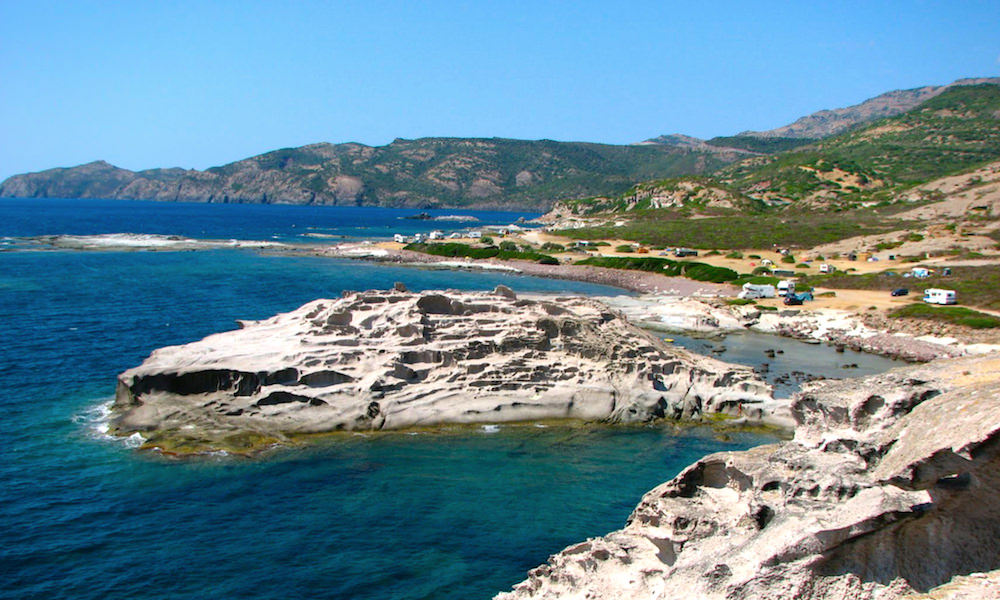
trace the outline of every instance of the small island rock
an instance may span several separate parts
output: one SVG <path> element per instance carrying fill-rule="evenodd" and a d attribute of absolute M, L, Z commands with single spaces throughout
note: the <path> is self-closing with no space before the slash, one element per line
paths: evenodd
<path fill-rule="evenodd" d="M 295 311 L 256 322 L 241 322 L 239 330 L 213 335 L 198 342 L 156 350 L 142 365 L 120 374 L 110 430 L 117 435 L 142 434 L 150 446 L 182 453 L 209 450 L 252 450 L 260 446 L 287 441 L 290 436 L 346 430 L 403 429 L 451 423 L 490 423 L 552 419 L 636 422 L 664 417 L 691 418 L 706 412 L 726 412 L 761 418 L 771 400 L 770 388 L 748 368 L 728 364 L 665 345 L 598 301 L 584 298 L 521 298 L 502 286 L 492 293 L 377 291 L 347 294 L 338 300 L 315 300 Z"/>

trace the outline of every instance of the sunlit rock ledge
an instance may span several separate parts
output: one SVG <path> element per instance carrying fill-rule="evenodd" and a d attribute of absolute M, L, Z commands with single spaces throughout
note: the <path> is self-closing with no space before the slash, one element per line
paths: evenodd
<path fill-rule="evenodd" d="M 794 397 L 791 408 L 797 424 L 794 440 L 740 452 L 710 454 L 645 495 L 623 529 L 570 546 L 530 572 L 528 578 L 497 600 L 613 598 L 658 599 L 681 598 L 740 600 L 772 598 L 887 600 L 921 594 L 920 598 L 1000 598 L 1000 387 L 1000 353 L 940 360 L 859 379 L 815 382 Z"/>
<path fill-rule="evenodd" d="M 116 435 L 142 434 L 148 446 L 181 453 L 211 450 L 246 451 L 285 441 L 294 436 L 345 430 L 405 429 L 451 423 L 493 423 L 559 419 L 614 422 L 640 422 L 663 418 L 696 418 L 705 413 L 722 412 L 753 420 L 781 419 L 782 403 L 772 400 L 770 388 L 748 368 L 729 364 L 667 346 L 600 302 L 585 298 L 520 298 L 503 286 L 491 293 L 437 292 L 411 293 L 399 286 L 395 290 L 348 293 L 336 300 L 315 300 L 292 312 L 255 322 L 242 322 L 239 330 L 217 334 L 193 343 L 156 350 L 142 365 L 120 374 L 110 429 Z"/>

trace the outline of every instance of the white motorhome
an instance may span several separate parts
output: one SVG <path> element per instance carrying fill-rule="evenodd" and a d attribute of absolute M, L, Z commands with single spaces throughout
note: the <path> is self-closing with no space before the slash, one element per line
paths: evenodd
<path fill-rule="evenodd" d="M 795 282 L 791 280 L 781 280 L 777 285 L 777 292 L 778 296 L 783 297 L 787 296 L 789 294 L 795 294 Z"/>
<path fill-rule="evenodd" d="M 924 289 L 924 294 L 923 301 L 927 303 L 944 305 L 957 304 L 956 292 L 952 290 L 934 288 Z"/>
<path fill-rule="evenodd" d="M 832 273 L 836 271 L 836 267 L 830 264 L 824 263 L 819 266 L 819 272 L 825 274 Z"/>
<path fill-rule="evenodd" d="M 775 286 L 768 284 L 759 284 L 745 283 L 742 287 L 742 291 L 738 294 L 737 298 L 744 299 L 773 298 L 776 294 Z"/>

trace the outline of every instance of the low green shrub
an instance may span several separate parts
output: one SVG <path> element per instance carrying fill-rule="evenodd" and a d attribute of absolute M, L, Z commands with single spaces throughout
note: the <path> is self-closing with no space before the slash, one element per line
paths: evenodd
<path fill-rule="evenodd" d="M 710 265 L 702 263 L 684 263 L 688 266 L 684 271 L 684 275 L 689 278 L 698 281 L 703 281 L 717 283 L 722 283 L 736 279 L 739 276 L 737 272 L 729 268 Z"/>
<path fill-rule="evenodd" d="M 437 256 L 452 257 L 465 257 L 475 259 L 497 258 L 503 260 L 526 260 L 538 262 L 545 264 L 559 264 L 558 260 L 550 256 L 535 252 L 525 252 L 518 250 L 515 244 L 513 250 L 503 249 L 511 247 L 503 244 L 499 247 L 491 246 L 483 248 L 475 247 L 461 243 L 449 242 L 447 243 L 414 243 L 407 245 L 404 249 Z"/>
<path fill-rule="evenodd" d="M 1000 327 L 1000 318 L 963 307 L 951 306 L 937 306 L 919 303 L 914 303 L 899 308 L 889 313 L 889 317 L 900 318 L 904 317 L 947 322 L 976 329 L 990 329 Z"/>
<path fill-rule="evenodd" d="M 898 241 L 896 242 L 882 242 L 878 243 L 875 247 L 876 251 L 883 251 L 893 249 L 901 246 L 904 242 Z"/>
<path fill-rule="evenodd" d="M 576 264 L 618 269 L 637 270 L 661 273 L 666 276 L 684 276 L 697 281 L 721 283 L 736 279 L 739 275 L 734 270 L 724 267 L 718 267 L 698 262 L 674 261 L 667 259 L 651 257 L 590 257 Z"/>

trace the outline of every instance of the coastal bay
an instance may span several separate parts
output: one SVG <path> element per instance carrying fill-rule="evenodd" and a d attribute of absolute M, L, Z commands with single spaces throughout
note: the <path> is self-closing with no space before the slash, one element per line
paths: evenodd
<path fill-rule="evenodd" d="M 754 447 L 775 440 L 773 436 L 660 425 L 653 427 L 519 427 L 442 429 L 368 437 L 346 434 L 249 462 L 229 456 L 208 456 L 179 463 L 131 450 L 132 441 L 106 438 L 106 412 L 115 375 L 139 363 L 156 347 L 184 343 L 234 328 L 236 319 L 263 319 L 319 297 L 334 296 L 347 289 L 387 289 L 400 280 L 413 290 L 450 288 L 487 290 L 502 284 L 517 290 L 620 297 L 623 290 L 556 279 L 535 279 L 504 270 L 458 271 L 234 249 L 212 249 L 193 252 L 44 249 L 38 247 L 1 252 L 4 329 L 11 335 L 3 356 L 9 419 L 3 424 L 14 458 L 4 468 L 12 499 L 3 510 L 4 529 L 13 533 L 4 557 L 22 573 L 14 588 L 39 596 L 107 597 L 113 589 L 163 598 L 195 594 L 209 584 L 226 594 L 265 598 L 275 595 L 274 580 L 305 593 L 358 595 L 370 589 L 373 568 L 387 597 L 449 597 L 488 596 L 515 583 L 558 548 L 620 527 L 642 494 L 708 453 Z M 203 549 L 193 556 L 222 556 L 248 567 L 227 575 L 188 565 L 193 545 Z M 162 566 L 144 580 L 104 576 L 111 571 L 137 572 L 148 559 Z M 525 500 L 506 511 L 469 512 L 465 500 L 479 497 L 478 506 L 508 506 L 513 496 Z M 392 537 L 402 513 L 419 515 L 404 531 L 406 540 Z M 277 518 L 274 507 L 299 503 L 310 497 L 303 510 Z M 38 233 L 4 232 L 9 246 Z M 304 542 L 316 562 L 291 559 Z M 378 540 L 364 549 L 351 542 L 360 534 Z M 41 573 L 60 560 L 65 565 L 56 578 Z M 549 473 L 543 486 L 530 486 L 537 473 Z M 145 527 L 149 535 L 132 538 L 131 531 Z M 304 536 L 319 523 L 326 529 Z M 228 530 L 224 540 L 210 532 Z M 414 556 L 414 535 L 422 549 Z M 372 531 L 370 521 L 387 524 Z M 226 239 L 223 231 L 205 237 Z"/>
<path fill-rule="evenodd" d="M 117 374 L 141 362 L 154 348 L 193 341 L 217 332 L 235 329 L 237 319 L 261 319 L 349 289 L 387 289 L 400 280 L 413 290 L 442 289 L 491 290 L 502 283 L 522 293 L 611 296 L 625 293 L 619 288 L 527 277 L 504 271 L 454 271 L 234 249 L 194 251 L 90 251 L 31 249 L 0 252 L 0 320 L 6 335 L 2 350 L 5 460 L 0 468 L 5 500 L 0 510 L 5 542 L 1 558 L 14 574 L 0 597 L 26 597 L 271 598 L 290 593 L 347 597 L 487 597 L 518 582 L 527 570 L 567 543 L 620 526 L 642 493 L 709 451 L 752 447 L 773 440 L 773 435 L 683 427 L 501 427 L 495 432 L 473 426 L 362 436 L 348 432 L 252 460 L 214 454 L 183 462 L 135 450 L 130 440 L 107 437 L 107 412 Z M 64 233 L 122 233 L 122 229 L 74 231 L 71 222 L 87 222 L 92 216 L 83 204 L 65 213 Z M 144 216 L 127 230 L 140 234 L 146 221 L 172 230 L 162 217 L 175 206 L 155 205 L 165 213 Z M 20 239 L 43 231 L 12 231 L 16 216 L 5 213 L 3 237 Z M 241 227 L 273 225 L 275 220 L 231 219 Z M 233 237 L 227 230 L 206 232 L 215 240 Z M 186 211 L 176 229 L 193 224 Z M 46 221 L 60 217 L 48 204 Z"/>

